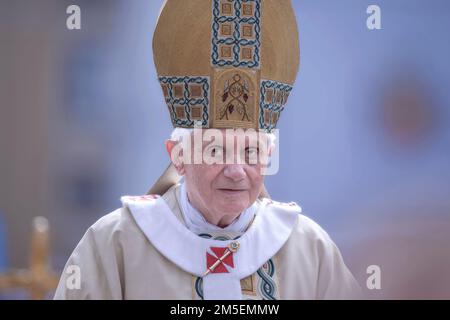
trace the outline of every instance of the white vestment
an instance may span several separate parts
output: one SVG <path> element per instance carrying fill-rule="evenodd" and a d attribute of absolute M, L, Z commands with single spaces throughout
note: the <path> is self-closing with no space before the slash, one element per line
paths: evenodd
<path fill-rule="evenodd" d="M 358 298 L 359 286 L 345 265 L 338 249 L 325 231 L 313 221 L 300 213 L 300 208 L 294 203 L 285 204 L 266 199 L 258 200 L 254 205 L 254 218 L 244 232 L 229 230 L 209 230 L 197 234 L 187 228 L 185 222 L 186 216 L 182 211 L 180 185 L 173 187 L 162 196 L 122 197 L 123 207 L 103 217 L 88 229 L 67 262 L 55 294 L 55 299 L 274 299 L 335 299 Z M 221 262 L 219 252 L 223 253 L 231 242 L 239 242 L 239 249 Z M 211 259 L 221 265 L 205 276 L 205 273 L 211 265 Z"/>

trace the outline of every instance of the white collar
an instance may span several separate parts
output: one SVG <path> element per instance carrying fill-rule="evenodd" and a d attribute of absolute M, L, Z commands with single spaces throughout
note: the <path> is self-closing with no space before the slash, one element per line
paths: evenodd
<path fill-rule="evenodd" d="M 238 251 L 233 254 L 234 266 L 228 273 L 211 273 L 204 277 L 207 261 L 207 252 L 211 253 L 211 247 L 226 247 L 233 241 L 229 240 L 224 241 L 202 238 L 187 229 L 171 210 L 163 198 L 158 196 L 144 196 L 140 197 L 121 197 L 124 206 L 128 207 L 137 224 L 156 249 L 163 255 L 183 270 L 195 276 L 202 277 L 203 281 L 203 291 L 204 299 L 242 299 L 240 280 L 254 273 L 266 262 L 279 251 L 288 239 L 297 222 L 298 214 L 302 211 L 296 204 L 280 204 L 267 199 L 262 200 L 254 221 L 249 228 L 238 240 L 240 247 Z"/>
<path fill-rule="evenodd" d="M 234 220 L 231 224 L 224 228 L 219 227 L 208 222 L 204 217 L 197 209 L 193 207 L 188 198 L 186 188 L 185 182 L 182 182 L 180 188 L 180 206 L 187 228 L 196 234 L 212 232 L 229 231 L 241 234 L 246 230 L 254 217 L 256 212 L 257 206 L 256 202 L 251 206 L 242 212 L 239 217 Z"/>

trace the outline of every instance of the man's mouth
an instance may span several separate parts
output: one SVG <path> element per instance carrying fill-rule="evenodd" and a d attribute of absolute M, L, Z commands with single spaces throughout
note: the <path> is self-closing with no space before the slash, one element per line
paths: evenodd
<path fill-rule="evenodd" d="M 235 192 L 235 193 L 240 192 L 246 191 L 246 189 L 230 188 L 219 188 L 218 190 L 220 191 L 232 193 Z"/>

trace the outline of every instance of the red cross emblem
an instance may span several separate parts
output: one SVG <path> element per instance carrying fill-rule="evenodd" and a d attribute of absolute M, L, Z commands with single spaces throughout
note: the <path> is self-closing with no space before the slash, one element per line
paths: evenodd
<path fill-rule="evenodd" d="M 206 252 L 206 256 L 207 270 L 204 275 L 205 276 L 210 273 L 229 273 L 229 268 L 234 268 L 233 253 L 239 249 L 239 243 L 236 241 L 232 241 L 228 247 L 210 247 L 212 254 L 210 252 Z"/>
<path fill-rule="evenodd" d="M 211 251 L 215 254 L 213 255 L 208 252 L 206 254 L 207 262 L 207 266 L 208 270 L 212 273 L 227 273 L 229 272 L 226 265 L 234 269 L 233 254 L 231 253 L 225 256 L 225 253 L 229 251 L 227 247 L 222 248 L 218 247 L 211 247 Z"/>

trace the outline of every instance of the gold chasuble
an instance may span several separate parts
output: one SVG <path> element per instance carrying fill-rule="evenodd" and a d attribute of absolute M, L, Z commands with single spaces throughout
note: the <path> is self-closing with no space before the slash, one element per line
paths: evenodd
<path fill-rule="evenodd" d="M 339 251 L 326 232 L 312 220 L 301 214 L 300 208 L 294 203 L 287 204 L 275 202 L 269 199 L 258 200 L 255 218 L 244 234 L 194 234 L 186 228 L 179 203 L 180 189 L 178 184 L 161 196 L 124 197 L 122 207 L 102 218 L 88 230 L 72 254 L 63 273 L 54 299 L 288 299 L 341 299 L 358 297 L 359 287 L 344 263 Z M 233 264 L 229 260 L 222 264 L 229 273 L 210 273 L 204 276 L 208 269 L 208 254 L 217 260 L 219 253 L 210 248 L 227 248 L 234 241 L 238 241 L 240 247 L 233 255 Z M 217 275 L 230 275 L 227 281 L 239 283 L 239 292 L 210 292 L 205 296 L 205 279 Z M 81 269 L 81 288 L 70 288 L 67 284 L 71 279 L 70 267 L 75 265 Z"/>

